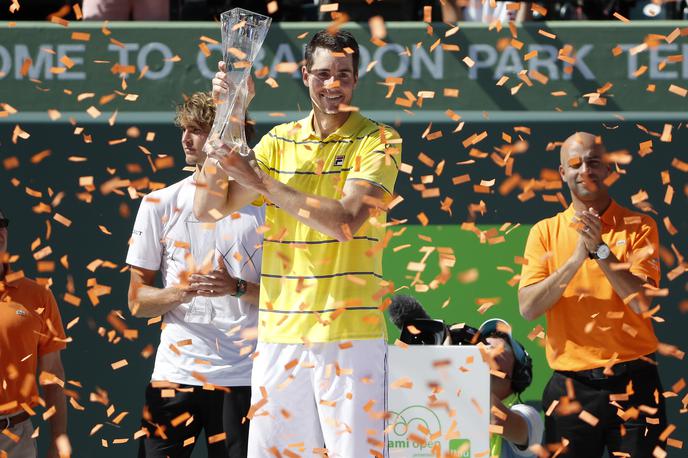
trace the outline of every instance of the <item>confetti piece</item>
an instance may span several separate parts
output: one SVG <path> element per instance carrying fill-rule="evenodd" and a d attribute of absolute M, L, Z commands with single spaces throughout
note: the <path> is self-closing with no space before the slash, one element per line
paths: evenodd
<path fill-rule="evenodd" d="M 671 142 L 672 140 L 672 132 L 673 126 L 670 124 L 664 124 L 663 132 L 662 133 L 660 139 L 660 141 L 665 142 Z"/>
<path fill-rule="evenodd" d="M 91 106 L 85 111 L 94 119 L 95 119 L 101 116 L 102 112 L 95 107 L 96 106 Z"/>
<path fill-rule="evenodd" d="M 386 26 L 384 20 L 382 16 L 374 16 L 369 19 L 368 23 L 370 28 L 371 34 L 372 37 L 378 39 L 383 40 L 386 38 L 387 34 Z"/>
<path fill-rule="evenodd" d="M 120 360 L 111 364 L 111 366 L 113 370 L 117 370 L 128 365 L 128 363 L 126 359 L 121 359 L 123 360 Z"/>
<path fill-rule="evenodd" d="M 90 33 L 84 32 L 72 32 L 71 37 L 72 40 L 79 41 L 90 41 L 91 35 Z"/>
<path fill-rule="evenodd" d="M 294 62 L 281 62 L 275 65 L 275 70 L 280 73 L 293 73 L 299 69 L 298 63 Z"/>
<path fill-rule="evenodd" d="M 423 226 L 427 226 L 429 222 L 429 220 L 425 214 L 425 213 L 422 212 L 417 215 L 417 218 Z"/>
<path fill-rule="evenodd" d="M 71 227 L 72 222 L 71 220 L 58 213 L 53 214 L 53 219 L 61 224 L 62 224 L 67 227 Z"/>
<path fill-rule="evenodd" d="M 432 6 L 427 5 L 423 7 L 423 22 L 427 23 L 431 23 L 432 21 Z"/>
<path fill-rule="evenodd" d="M 669 87 L 668 91 L 679 96 L 684 97 L 688 94 L 688 90 L 682 87 L 672 84 Z"/>
<path fill-rule="evenodd" d="M 630 23 L 631 21 L 622 15 L 617 12 L 613 12 L 613 17 L 625 23 Z"/>
<path fill-rule="evenodd" d="M 455 98 L 459 97 L 459 89 L 451 88 L 444 88 L 443 91 L 443 95 L 446 97 L 450 97 Z"/>
<path fill-rule="evenodd" d="M 226 434 L 227 433 L 223 432 L 208 437 L 208 443 L 211 444 L 223 441 L 226 439 Z M 274 1 L 270 3 L 276 3 Z M 272 14 L 274 13 L 269 13 Z"/>
<path fill-rule="evenodd" d="M 199 43 L 198 46 L 200 50 L 206 58 L 211 56 L 211 52 L 206 43 Z"/>
<path fill-rule="evenodd" d="M 668 233 L 672 236 L 677 235 L 678 231 L 674 225 L 672 223 L 669 216 L 665 216 L 663 219 L 663 223 Z"/>
<path fill-rule="evenodd" d="M 339 4 L 337 3 L 328 3 L 326 4 L 321 4 L 319 9 L 321 13 L 336 12 L 337 12 L 339 8 Z"/>
<path fill-rule="evenodd" d="M 204 35 L 200 37 L 200 39 L 201 41 L 206 42 L 212 44 L 220 44 L 220 42 L 219 41 Z"/>
<path fill-rule="evenodd" d="M 68 27 L 70 22 L 61 18 L 56 15 L 52 15 L 51 17 L 50 15 L 50 22 L 66 27 Z"/>

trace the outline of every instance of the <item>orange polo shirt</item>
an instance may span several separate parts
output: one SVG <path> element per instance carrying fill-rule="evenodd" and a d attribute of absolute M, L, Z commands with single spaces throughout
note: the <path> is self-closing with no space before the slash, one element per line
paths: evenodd
<path fill-rule="evenodd" d="M 653 328 L 651 319 L 635 313 L 613 289 L 611 284 L 595 260 L 586 260 L 569 283 L 559 301 L 546 312 L 547 331 L 546 340 L 546 354 L 550 367 L 555 370 L 576 371 L 605 366 L 614 354 L 618 352 L 618 362 L 628 361 L 656 351 L 658 343 Z M 651 279 L 659 286 L 660 275 L 658 231 L 655 221 L 647 215 L 630 211 L 613 202 L 601 216 L 602 226 L 602 239 L 621 263 L 630 263 L 630 272 L 642 279 Z M 570 225 L 575 213 L 571 205 L 568 209 L 552 217 L 539 221 L 530 231 L 525 250 L 527 264 L 523 265 L 519 288 L 537 283 L 545 279 L 564 264 L 573 255 L 580 234 Z"/>
<path fill-rule="evenodd" d="M 22 411 L 21 403 L 33 406 L 37 404 L 38 391 L 36 380 L 38 358 L 46 354 L 66 348 L 65 335 L 58 307 L 53 295 L 49 290 L 32 280 L 25 278 L 21 278 L 8 282 L 0 280 L 0 382 L 6 383 L 7 389 L 0 389 L 0 415 Z"/>

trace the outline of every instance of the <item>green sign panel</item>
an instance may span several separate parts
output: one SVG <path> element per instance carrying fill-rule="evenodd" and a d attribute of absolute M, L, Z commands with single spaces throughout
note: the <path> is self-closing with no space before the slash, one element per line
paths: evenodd
<path fill-rule="evenodd" d="M 372 41 L 367 25 L 347 24 L 361 44 L 360 82 L 353 104 L 363 110 L 409 110 L 415 113 L 451 110 L 459 114 L 466 111 L 685 111 L 688 73 L 688 47 L 684 22 L 650 21 L 641 24 L 566 22 L 562 23 L 534 23 L 512 30 L 505 26 L 500 32 L 479 24 L 462 24 L 460 28 L 436 23 L 430 30 L 424 23 L 389 23 L 384 42 Z M 0 83 L 3 89 L 0 101 L 19 111 L 45 112 L 49 109 L 70 112 L 84 112 L 93 106 L 103 113 L 115 111 L 170 111 L 182 93 L 208 89 L 221 51 L 219 25 L 210 23 L 108 23 L 71 23 L 68 28 L 48 23 L 12 23 L 0 23 Z M 263 77 L 252 110 L 273 113 L 279 121 L 280 113 L 308 110 L 309 100 L 298 73 L 305 43 L 323 24 L 284 23 L 273 25 L 254 67 Z M 4 106 L 0 113 L 11 114 Z M 446 120 L 458 119 L 450 113 Z"/>
<path fill-rule="evenodd" d="M 470 441 L 467 439 L 453 439 L 449 441 L 449 456 L 453 457 L 462 458 L 471 458 L 470 445 Z"/>

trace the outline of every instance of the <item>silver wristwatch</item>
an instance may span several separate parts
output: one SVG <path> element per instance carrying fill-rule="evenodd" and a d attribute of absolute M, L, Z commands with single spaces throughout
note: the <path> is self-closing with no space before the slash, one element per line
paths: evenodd
<path fill-rule="evenodd" d="M 591 259 L 596 259 L 603 260 L 608 258 L 611 252 L 609 247 L 608 245 L 604 243 L 600 243 L 598 246 L 596 251 L 592 252 L 589 253 L 590 260 Z"/>

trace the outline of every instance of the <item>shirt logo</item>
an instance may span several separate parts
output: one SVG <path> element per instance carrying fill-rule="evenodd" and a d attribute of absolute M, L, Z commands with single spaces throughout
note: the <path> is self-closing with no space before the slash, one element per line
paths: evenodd
<path fill-rule="evenodd" d="M 19 309 L 17 310 L 16 311 L 16 315 L 23 316 L 27 316 L 27 312 L 24 310 Z"/>
<path fill-rule="evenodd" d="M 339 155 L 341 156 L 336 156 L 334 163 L 334 166 L 339 167 L 341 167 L 343 164 L 345 157 L 344 155 Z"/>
<path fill-rule="evenodd" d="M 142 231 L 139 230 L 135 230 L 135 228 L 132 232 L 133 235 L 140 236 L 142 235 Z"/>

